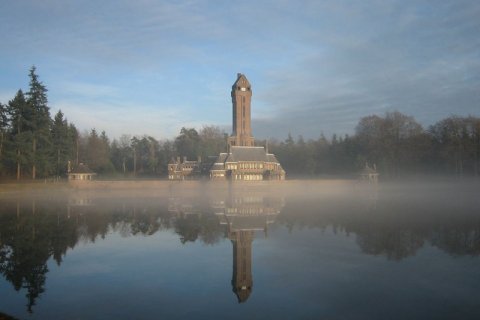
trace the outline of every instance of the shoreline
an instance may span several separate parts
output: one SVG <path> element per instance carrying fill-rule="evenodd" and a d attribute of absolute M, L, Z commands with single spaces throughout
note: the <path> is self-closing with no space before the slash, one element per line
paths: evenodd
<path fill-rule="evenodd" d="M 475 179 L 447 179 L 440 177 L 436 179 L 412 179 L 380 182 L 376 185 L 356 179 L 326 177 L 315 179 L 295 179 L 279 181 L 236 181 L 186 180 L 182 181 L 160 180 L 110 180 L 46 182 L 42 181 L 34 182 L 30 181 L 17 183 L 5 182 L 0 184 L 0 197 L 21 196 L 50 197 L 81 193 L 93 196 L 158 197 L 186 196 L 227 195 L 232 192 L 253 195 L 259 195 L 274 194 L 280 196 L 295 196 L 299 197 L 347 194 L 362 192 L 377 192 L 381 190 L 400 194 L 408 190 L 416 190 L 420 193 L 425 192 L 434 192 L 440 190 L 454 190 L 458 187 L 469 187 L 468 192 L 477 192 L 480 181 Z"/>
<path fill-rule="evenodd" d="M 153 194 L 164 195 L 172 193 L 198 193 L 219 192 L 219 193 L 231 191 L 252 193 L 259 192 L 276 192 L 281 194 L 296 193 L 301 193 L 318 189 L 324 189 L 330 192 L 336 190 L 355 187 L 360 181 L 352 179 L 326 179 L 304 180 L 299 180 L 269 181 L 238 181 L 234 182 L 224 181 L 197 180 L 183 181 L 157 180 L 99 180 L 89 181 L 59 182 L 48 182 L 0 183 L 0 195 L 4 195 L 31 192 L 35 193 L 62 192 L 73 192 L 77 191 L 106 193 L 113 192 L 123 192 L 139 194 Z"/>

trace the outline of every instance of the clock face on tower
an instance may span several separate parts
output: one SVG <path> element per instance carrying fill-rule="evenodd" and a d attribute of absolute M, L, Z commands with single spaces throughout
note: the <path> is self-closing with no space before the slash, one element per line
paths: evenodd
<path fill-rule="evenodd" d="M 246 88 L 245 87 L 241 87 L 240 90 L 241 91 L 246 91 Z"/>

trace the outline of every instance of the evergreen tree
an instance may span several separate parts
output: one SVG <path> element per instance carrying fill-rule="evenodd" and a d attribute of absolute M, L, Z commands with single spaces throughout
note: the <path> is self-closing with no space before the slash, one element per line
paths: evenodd
<path fill-rule="evenodd" d="M 0 103 L 0 174 L 4 173 L 3 172 L 4 162 L 4 149 L 7 132 L 8 126 L 7 110 L 7 106 Z"/>
<path fill-rule="evenodd" d="M 70 128 L 67 121 L 64 116 L 60 109 L 55 116 L 52 126 L 51 134 L 52 138 L 52 142 L 56 160 L 55 163 L 55 172 L 57 176 L 65 174 L 67 169 L 68 162 L 71 158 L 73 152 L 74 146 L 74 142 L 71 136 Z"/>
<path fill-rule="evenodd" d="M 33 138 L 32 123 L 33 114 L 26 101 L 22 91 L 19 89 L 14 99 L 10 101 L 7 108 L 10 119 L 10 142 L 9 159 L 12 159 L 15 164 L 16 177 L 18 181 L 21 176 L 22 167 L 26 165 L 31 155 L 31 143 Z"/>
<path fill-rule="evenodd" d="M 31 159 L 32 171 L 32 179 L 36 179 L 37 173 L 37 169 L 40 169 L 41 175 L 45 176 L 49 174 L 52 166 L 51 159 L 51 145 L 50 127 L 51 123 L 47 95 L 47 89 L 39 80 L 37 75 L 35 66 L 32 66 L 29 73 L 30 80 L 29 89 L 26 95 L 28 104 L 32 111 L 32 131 L 33 135 L 32 144 L 32 155 Z"/>
<path fill-rule="evenodd" d="M 73 165 L 78 165 L 79 161 L 79 140 L 80 138 L 79 133 L 77 129 L 73 123 L 70 123 L 68 129 L 68 135 L 70 142 L 72 145 L 71 153 L 69 159 L 73 159 L 74 161 Z"/>

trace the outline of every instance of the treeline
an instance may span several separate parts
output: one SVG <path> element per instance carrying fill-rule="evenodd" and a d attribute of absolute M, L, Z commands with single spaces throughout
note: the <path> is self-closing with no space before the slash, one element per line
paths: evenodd
<path fill-rule="evenodd" d="M 342 137 L 333 136 L 330 140 L 321 134 L 319 139 L 306 141 L 300 136 L 295 142 L 291 135 L 283 142 L 269 141 L 270 150 L 275 153 L 289 175 L 310 175 L 355 173 L 362 169 L 366 164 L 375 165 L 380 173 L 385 177 L 397 177 L 404 174 L 427 173 L 435 173 L 457 175 L 479 175 L 480 135 L 480 118 L 472 116 L 466 117 L 451 116 L 438 122 L 425 130 L 414 118 L 395 111 L 387 113 L 383 116 L 373 115 L 362 118 L 357 125 L 354 136 L 346 135 Z"/>
<path fill-rule="evenodd" d="M 186 156 L 190 159 L 195 159 L 199 156 L 214 155 L 225 150 L 225 133 L 216 127 L 207 126 L 198 132 L 194 129 L 182 129 L 178 137 L 173 141 L 168 140 L 160 141 L 150 136 L 130 136 L 124 135 L 118 139 L 110 140 L 104 131 L 100 132 L 93 128 L 90 132 L 80 133 L 73 123 L 69 123 L 60 109 L 51 119 L 46 87 L 39 79 L 35 67 L 31 67 L 29 74 L 30 81 L 28 91 L 19 90 L 7 104 L 0 103 L 0 176 L 5 179 L 18 179 L 57 178 L 65 176 L 69 169 L 80 163 L 85 163 L 98 174 L 131 177 L 148 176 L 157 177 L 166 175 L 167 164 L 172 157 Z"/>
<path fill-rule="evenodd" d="M 124 135 L 112 141 L 103 130 L 100 134 L 95 128 L 88 132 L 80 133 L 73 123 L 69 123 L 60 110 L 51 118 L 48 105 L 47 90 L 32 67 L 29 72 L 30 82 L 28 92 L 19 91 L 7 104 L 0 103 L 0 176 L 5 178 L 28 179 L 62 177 L 66 175 L 69 163 L 73 166 L 79 163 L 85 163 L 93 170 L 101 175 L 125 177 L 164 177 L 167 173 L 167 164 L 173 158 L 186 156 L 189 160 L 204 159 L 226 151 L 226 132 L 215 126 L 206 126 L 199 130 L 192 128 L 183 128 L 174 140 L 158 140 L 150 136 L 133 136 Z M 264 145 L 275 154 L 289 176 L 307 176 L 355 174 L 367 164 L 375 165 L 383 177 L 394 177 L 414 173 L 436 173 L 479 176 L 480 135 L 480 118 L 472 116 L 466 117 L 451 116 L 427 128 L 423 128 L 413 117 L 397 112 L 390 112 L 383 116 L 373 115 L 361 118 L 353 135 L 326 137 L 319 132 L 319 138 L 306 140 L 300 136 L 295 140 L 290 134 L 283 142 L 273 139 L 256 142 L 260 145 Z"/>

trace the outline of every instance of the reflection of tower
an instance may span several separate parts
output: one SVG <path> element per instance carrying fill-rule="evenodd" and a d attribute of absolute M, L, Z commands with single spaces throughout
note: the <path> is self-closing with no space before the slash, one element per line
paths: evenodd
<path fill-rule="evenodd" d="M 252 290 L 253 283 L 252 274 L 252 243 L 254 236 L 254 231 L 238 230 L 229 233 L 229 237 L 233 244 L 233 263 L 232 286 L 232 290 L 237 296 L 239 304 L 247 300 Z"/>
<path fill-rule="evenodd" d="M 213 207 L 220 219 L 220 223 L 227 226 L 228 237 L 232 241 L 233 247 L 233 259 L 232 290 L 236 294 L 239 303 L 245 302 L 249 297 L 252 291 L 253 286 L 252 267 L 252 244 L 256 232 L 263 231 L 266 237 L 268 225 L 273 223 L 284 204 L 283 198 L 274 198 L 268 197 L 254 193 L 245 193 L 237 194 L 230 192 L 227 201 L 216 201 Z"/>

